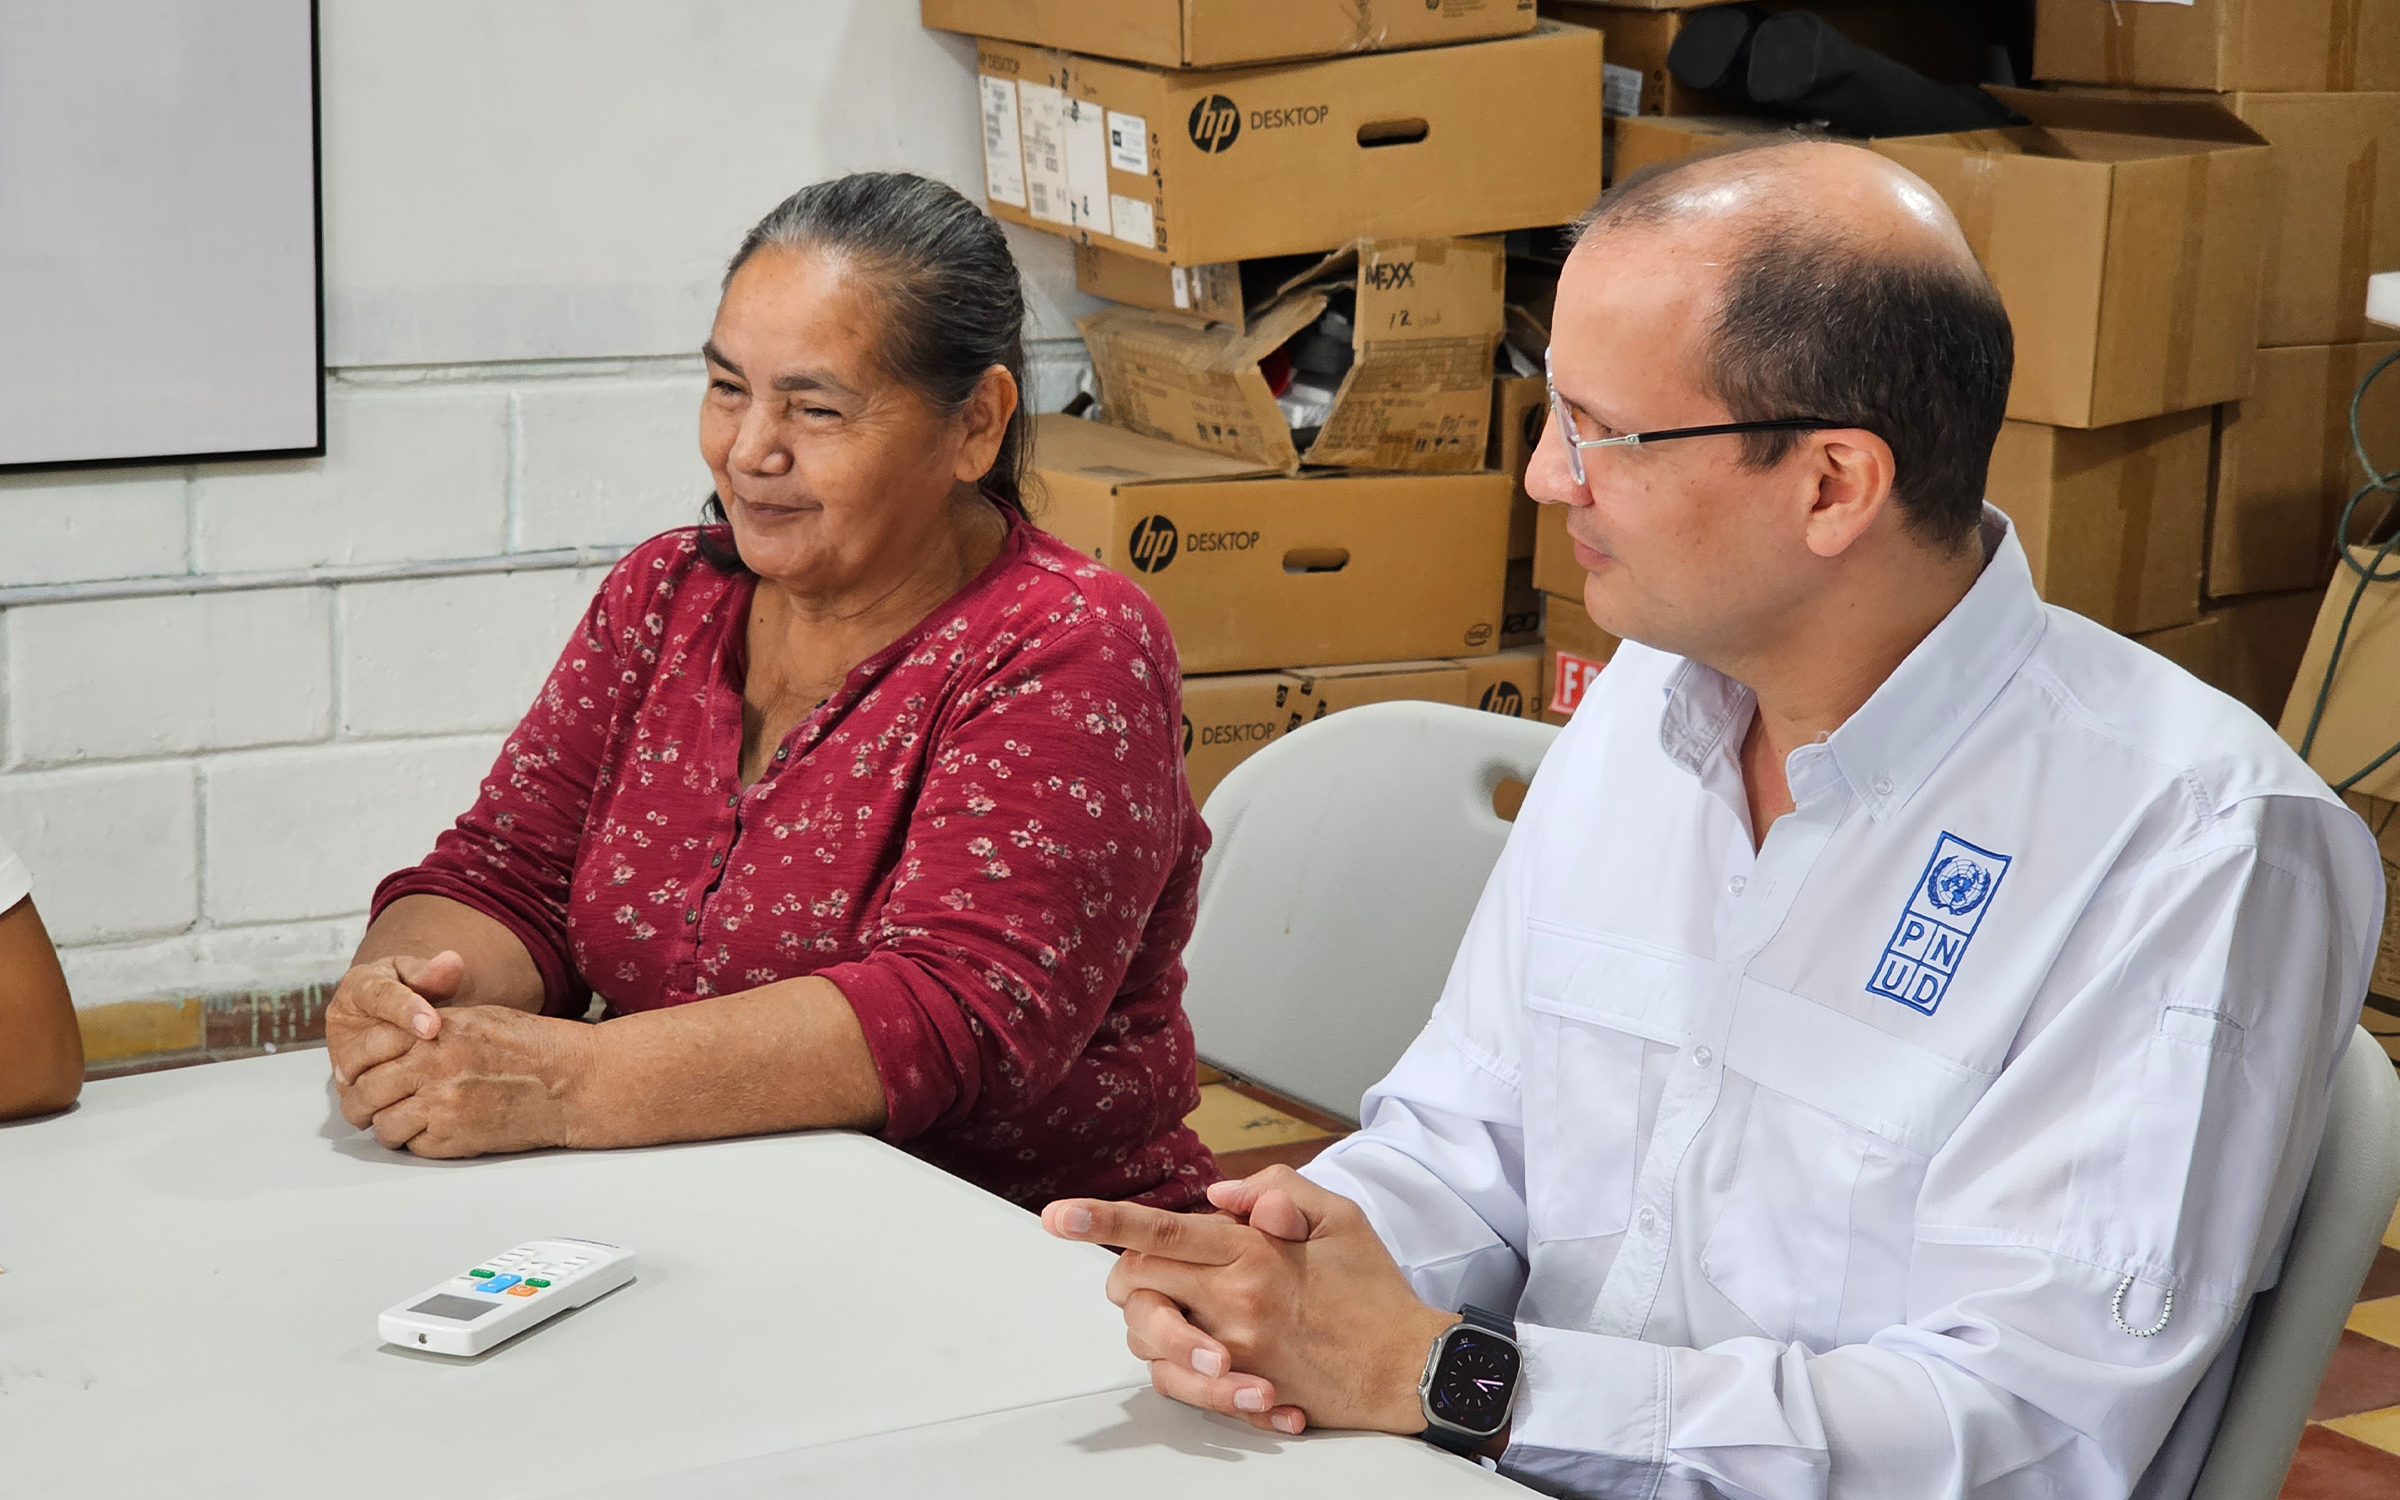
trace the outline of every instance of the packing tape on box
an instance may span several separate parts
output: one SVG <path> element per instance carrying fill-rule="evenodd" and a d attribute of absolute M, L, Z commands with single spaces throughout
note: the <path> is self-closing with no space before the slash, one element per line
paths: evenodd
<path fill-rule="evenodd" d="M 2163 370 L 2162 394 L 2166 411 L 2183 410 L 2193 404 L 2188 399 L 2195 332 L 2203 317 L 2200 290 L 2213 154 L 2203 153 L 2187 158 L 2184 170 L 2183 232 L 2176 251 Z"/>
<path fill-rule="evenodd" d="M 2144 6 L 2138 4 L 2126 5 L 2110 4 L 2111 22 L 2103 27 L 2103 81 L 2114 84 L 2131 83 L 2135 76 L 2135 62 Z"/>
<path fill-rule="evenodd" d="M 2155 449 L 2144 447 L 2127 454 L 2120 468 L 2119 498 L 2124 517 L 2120 559 L 2115 582 L 2114 617 L 2117 622 L 2139 621 L 2148 569 L 2148 550 L 2153 532 L 2152 519 L 2160 485 L 2162 467 Z"/>
<path fill-rule="evenodd" d="M 2327 50 L 2326 90 L 2334 92 L 2356 91 L 2362 24 L 2362 0 L 2332 0 L 2328 21 L 2330 33 Z"/>

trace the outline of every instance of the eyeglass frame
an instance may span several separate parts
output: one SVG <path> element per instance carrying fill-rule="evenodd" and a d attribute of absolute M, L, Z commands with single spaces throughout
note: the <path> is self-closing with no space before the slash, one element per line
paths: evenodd
<path fill-rule="evenodd" d="M 1754 432 L 1828 430 L 1856 427 L 1856 423 L 1809 417 L 1758 420 L 1629 433 L 1598 439 L 1580 439 L 1571 414 L 1573 410 L 1556 389 L 1552 373 L 1552 351 L 1544 348 L 1544 378 L 1552 419 L 1559 429 L 1567 448 L 1570 472 L 1578 486 L 1590 483 L 1582 457 L 1582 450 L 1622 446 L 1631 447 L 1678 439 Z"/>

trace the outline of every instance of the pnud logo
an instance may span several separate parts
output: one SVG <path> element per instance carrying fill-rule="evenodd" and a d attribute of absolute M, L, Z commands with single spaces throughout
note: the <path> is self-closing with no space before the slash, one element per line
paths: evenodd
<path fill-rule="evenodd" d="M 1129 558 L 1137 570 L 1147 573 L 1160 572 L 1173 561 L 1178 551 L 1180 539 L 1176 525 L 1164 515 L 1151 515 L 1137 522 L 1129 535 Z"/>
<path fill-rule="evenodd" d="M 1479 706 L 1484 711 L 1515 717 L 1524 717 L 1525 696 L 1516 684 L 1506 681 L 1491 684 L 1480 697 Z"/>
<path fill-rule="evenodd" d="M 1196 102 L 1187 121 L 1192 143 L 1205 153 L 1220 153 L 1230 148 L 1240 133 L 1242 112 L 1229 98 L 1220 94 L 1213 94 Z"/>

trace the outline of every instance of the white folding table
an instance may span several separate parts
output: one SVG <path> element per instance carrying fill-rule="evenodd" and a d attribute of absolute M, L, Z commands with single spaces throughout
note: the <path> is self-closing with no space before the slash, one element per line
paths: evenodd
<path fill-rule="evenodd" d="M 1195 1494 L 1240 1459 L 1247 1484 L 1417 1495 L 1484 1493 L 1494 1477 L 1407 1440 L 1369 1437 L 1282 1438 L 1155 1399 L 1103 1292 L 1108 1254 L 1048 1238 L 1031 1215 L 868 1137 L 834 1131 L 618 1152 L 560 1152 L 441 1164 L 386 1151 L 337 1115 L 322 1052 L 312 1051 L 95 1083 L 72 1115 L 0 1129 L 0 1495 L 521 1497 L 620 1485 L 624 1494 L 819 1494 L 1002 1493 L 995 1457 L 1025 1493 Z M 378 1312 L 517 1242 L 558 1234 L 626 1243 L 640 1258 L 635 1282 L 470 1361 L 403 1350 L 378 1341 Z"/>

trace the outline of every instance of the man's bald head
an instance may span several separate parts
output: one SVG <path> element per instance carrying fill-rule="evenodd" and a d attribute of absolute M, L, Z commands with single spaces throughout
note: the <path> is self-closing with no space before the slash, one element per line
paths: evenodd
<path fill-rule="evenodd" d="M 1632 174 L 1605 194 L 1580 226 L 1574 257 L 1602 262 L 1668 247 L 1714 274 L 1714 316 L 1700 338 L 1706 386 L 1740 422 L 1806 415 L 1874 431 L 1893 449 L 1897 495 L 1912 525 L 1931 541 L 1957 545 L 1973 533 L 2014 365 L 2007 313 L 1945 203 L 1912 172 L 1866 149 L 1824 140 L 1793 139 L 1673 162 Z M 1793 449 L 1794 433 L 1746 434 L 1744 454 L 1753 467 L 1770 467 Z"/>

